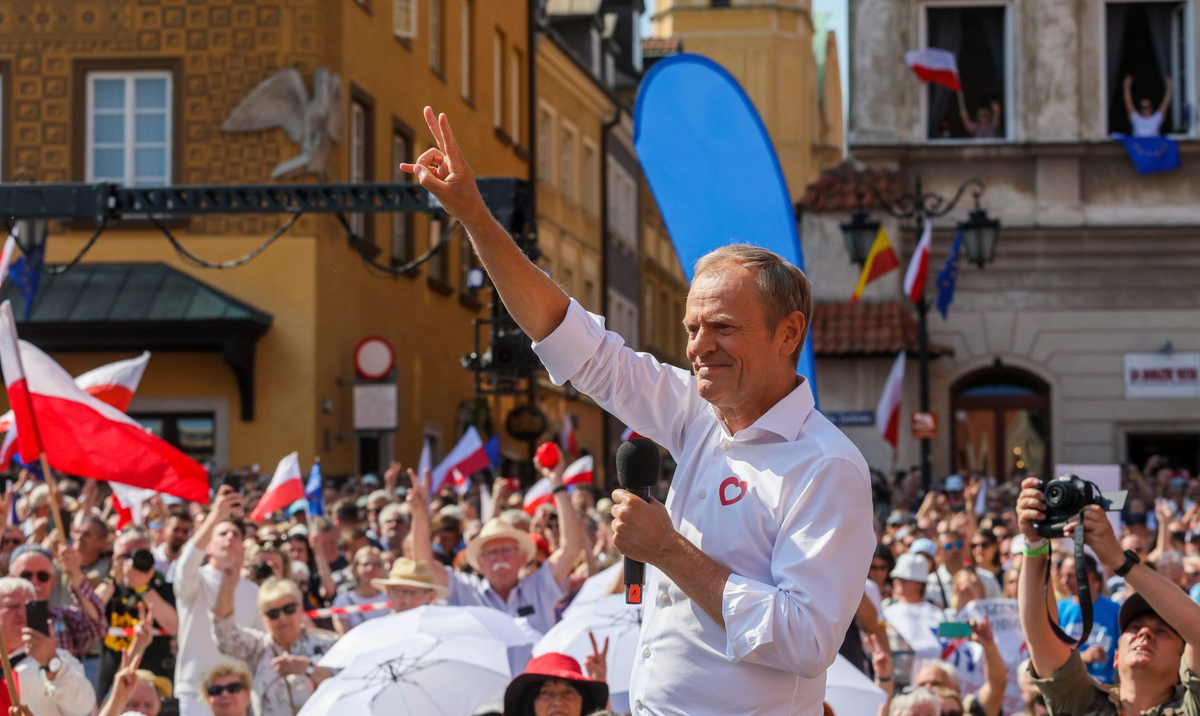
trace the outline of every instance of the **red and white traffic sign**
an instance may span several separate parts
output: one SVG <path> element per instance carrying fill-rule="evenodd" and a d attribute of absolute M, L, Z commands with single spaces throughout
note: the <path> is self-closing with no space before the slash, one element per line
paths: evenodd
<path fill-rule="evenodd" d="M 356 372 L 362 378 L 368 380 L 380 380 L 388 376 L 395 364 L 395 353 L 391 344 L 384 338 L 377 336 L 368 336 L 359 342 L 355 349 L 354 358 Z"/>

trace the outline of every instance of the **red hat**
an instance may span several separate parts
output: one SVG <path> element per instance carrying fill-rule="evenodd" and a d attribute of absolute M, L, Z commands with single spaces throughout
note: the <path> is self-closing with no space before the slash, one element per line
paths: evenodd
<path fill-rule="evenodd" d="M 587 714 L 605 707 L 608 700 L 609 690 L 606 682 L 593 680 L 585 676 L 577 660 L 565 654 L 550 652 L 534 658 L 529 662 L 524 673 L 514 678 L 505 692 L 503 716 L 525 716 L 533 713 L 533 702 L 543 682 L 550 678 L 565 680 L 573 686 L 583 697 L 582 713 Z"/>
<path fill-rule="evenodd" d="M 535 460 L 541 466 L 547 469 L 552 469 L 558 464 L 561 459 L 561 452 L 559 448 L 555 443 L 547 442 L 538 447 L 535 454 Z"/>
<path fill-rule="evenodd" d="M 544 536 L 540 534 L 530 533 L 530 537 L 534 543 L 538 555 L 548 558 L 551 552 L 547 541 Z"/>

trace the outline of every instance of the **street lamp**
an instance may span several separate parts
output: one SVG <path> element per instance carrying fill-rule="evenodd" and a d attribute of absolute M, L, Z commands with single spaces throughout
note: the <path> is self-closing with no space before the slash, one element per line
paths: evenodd
<path fill-rule="evenodd" d="M 980 207 L 980 199 L 985 190 L 985 184 L 977 178 L 971 178 L 962 183 L 950 199 L 938 194 L 923 191 L 921 179 L 918 174 L 913 192 L 901 194 L 890 201 L 884 198 L 875 186 L 868 183 L 868 187 L 881 208 L 890 215 L 901 220 L 911 219 L 918 237 L 923 230 L 925 221 L 944 217 L 953 211 L 968 188 L 973 190 L 974 208 L 966 221 L 959 224 L 964 250 L 969 261 L 982 269 L 993 260 L 1000 227 L 1000 221 L 992 218 Z M 854 211 L 849 222 L 841 225 L 848 253 L 853 263 L 864 264 L 879 228 L 879 222 L 871 219 L 861 208 Z M 922 294 L 916 304 L 918 319 L 919 394 L 920 410 L 927 413 L 930 409 L 929 390 L 929 356 L 927 319 L 930 303 Z M 922 488 L 928 492 L 931 478 L 930 439 L 921 439 Z"/>

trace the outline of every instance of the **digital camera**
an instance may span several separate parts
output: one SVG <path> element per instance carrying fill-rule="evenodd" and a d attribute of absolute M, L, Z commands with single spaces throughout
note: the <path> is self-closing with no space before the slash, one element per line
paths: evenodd
<path fill-rule="evenodd" d="M 1127 491 L 1102 493 L 1095 484 L 1072 474 L 1068 474 L 1043 483 L 1042 488 L 1046 505 L 1045 513 L 1046 519 L 1042 521 L 1035 521 L 1034 526 L 1038 535 L 1044 538 L 1059 538 L 1064 536 L 1063 529 L 1070 520 L 1081 513 L 1088 505 L 1097 505 L 1106 511 L 1118 511 L 1123 510 L 1127 496 Z"/>

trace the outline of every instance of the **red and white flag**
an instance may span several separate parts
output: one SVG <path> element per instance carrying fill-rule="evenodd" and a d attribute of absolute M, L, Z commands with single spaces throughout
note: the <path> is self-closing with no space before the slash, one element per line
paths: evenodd
<path fill-rule="evenodd" d="M 554 499 L 553 490 L 550 481 L 546 478 L 541 478 L 527 491 L 524 497 L 523 510 L 528 514 L 533 515 L 542 504 L 552 504 Z"/>
<path fill-rule="evenodd" d="M 0 254 L 0 286 L 7 278 L 12 258 L 16 249 L 15 228 L 13 233 L 9 235 Z"/>
<path fill-rule="evenodd" d="M 151 354 L 147 351 L 137 358 L 118 361 L 98 367 L 75 378 L 75 384 L 91 395 L 123 412 L 127 410 L 137 389 Z M 13 413 L 11 410 L 0 417 L 0 431 L 8 431 L 0 448 L 0 470 L 6 470 L 17 452 L 17 433 L 13 420 Z"/>
<path fill-rule="evenodd" d="M 580 458 L 567 467 L 563 474 L 563 484 L 568 485 L 593 483 L 594 461 L 593 456 L 588 455 Z"/>
<path fill-rule="evenodd" d="M 895 450 L 898 445 L 898 439 L 904 381 L 906 354 L 902 350 L 898 355 L 890 371 L 876 410 L 876 424 L 882 436 Z"/>
<path fill-rule="evenodd" d="M 560 444 L 565 457 L 569 458 L 572 455 L 578 454 L 578 449 L 573 420 L 569 413 L 565 413 L 562 427 L 560 433 Z"/>
<path fill-rule="evenodd" d="M 914 303 L 918 303 L 923 296 L 928 273 L 928 266 L 932 235 L 932 222 L 926 219 L 923 230 L 910 263 L 906 271 L 904 282 L 904 292 Z"/>
<path fill-rule="evenodd" d="M 623 442 L 635 439 L 647 439 L 641 435 L 636 432 L 631 428 L 627 427 L 623 432 L 620 438 L 621 442 Z"/>
<path fill-rule="evenodd" d="M 429 488 L 429 494 L 431 498 L 442 488 L 444 481 L 456 471 L 462 475 L 464 479 L 475 473 L 488 468 L 490 463 L 482 441 L 476 429 L 473 425 L 467 430 L 454 448 L 447 455 L 431 472 L 431 484 Z"/>
<path fill-rule="evenodd" d="M 118 515 L 117 529 L 119 530 L 130 524 L 143 525 L 144 503 L 159 493 L 150 489 L 140 488 L 115 482 L 108 483 L 113 492 L 113 506 Z"/>
<path fill-rule="evenodd" d="M 921 50 L 907 51 L 904 56 L 905 62 L 913 71 L 919 79 L 925 82 L 941 85 L 955 92 L 961 91 L 961 84 L 955 54 L 946 50 L 935 48 L 926 48 Z"/>
<path fill-rule="evenodd" d="M 150 489 L 205 504 L 209 497 L 208 473 L 202 466 L 112 406 L 88 394 L 52 359 L 33 345 L 19 340 L 10 304 L 6 302 L 0 306 L 0 361 L 18 434 L 17 442 L 24 462 L 35 461 L 43 451 L 53 468 L 66 473 Z"/>
<path fill-rule="evenodd" d="M 259 522 L 278 510 L 284 509 L 299 500 L 305 499 L 304 483 L 297 452 L 293 452 L 282 459 L 278 464 L 275 472 L 265 492 L 250 515 L 252 521 Z"/>

